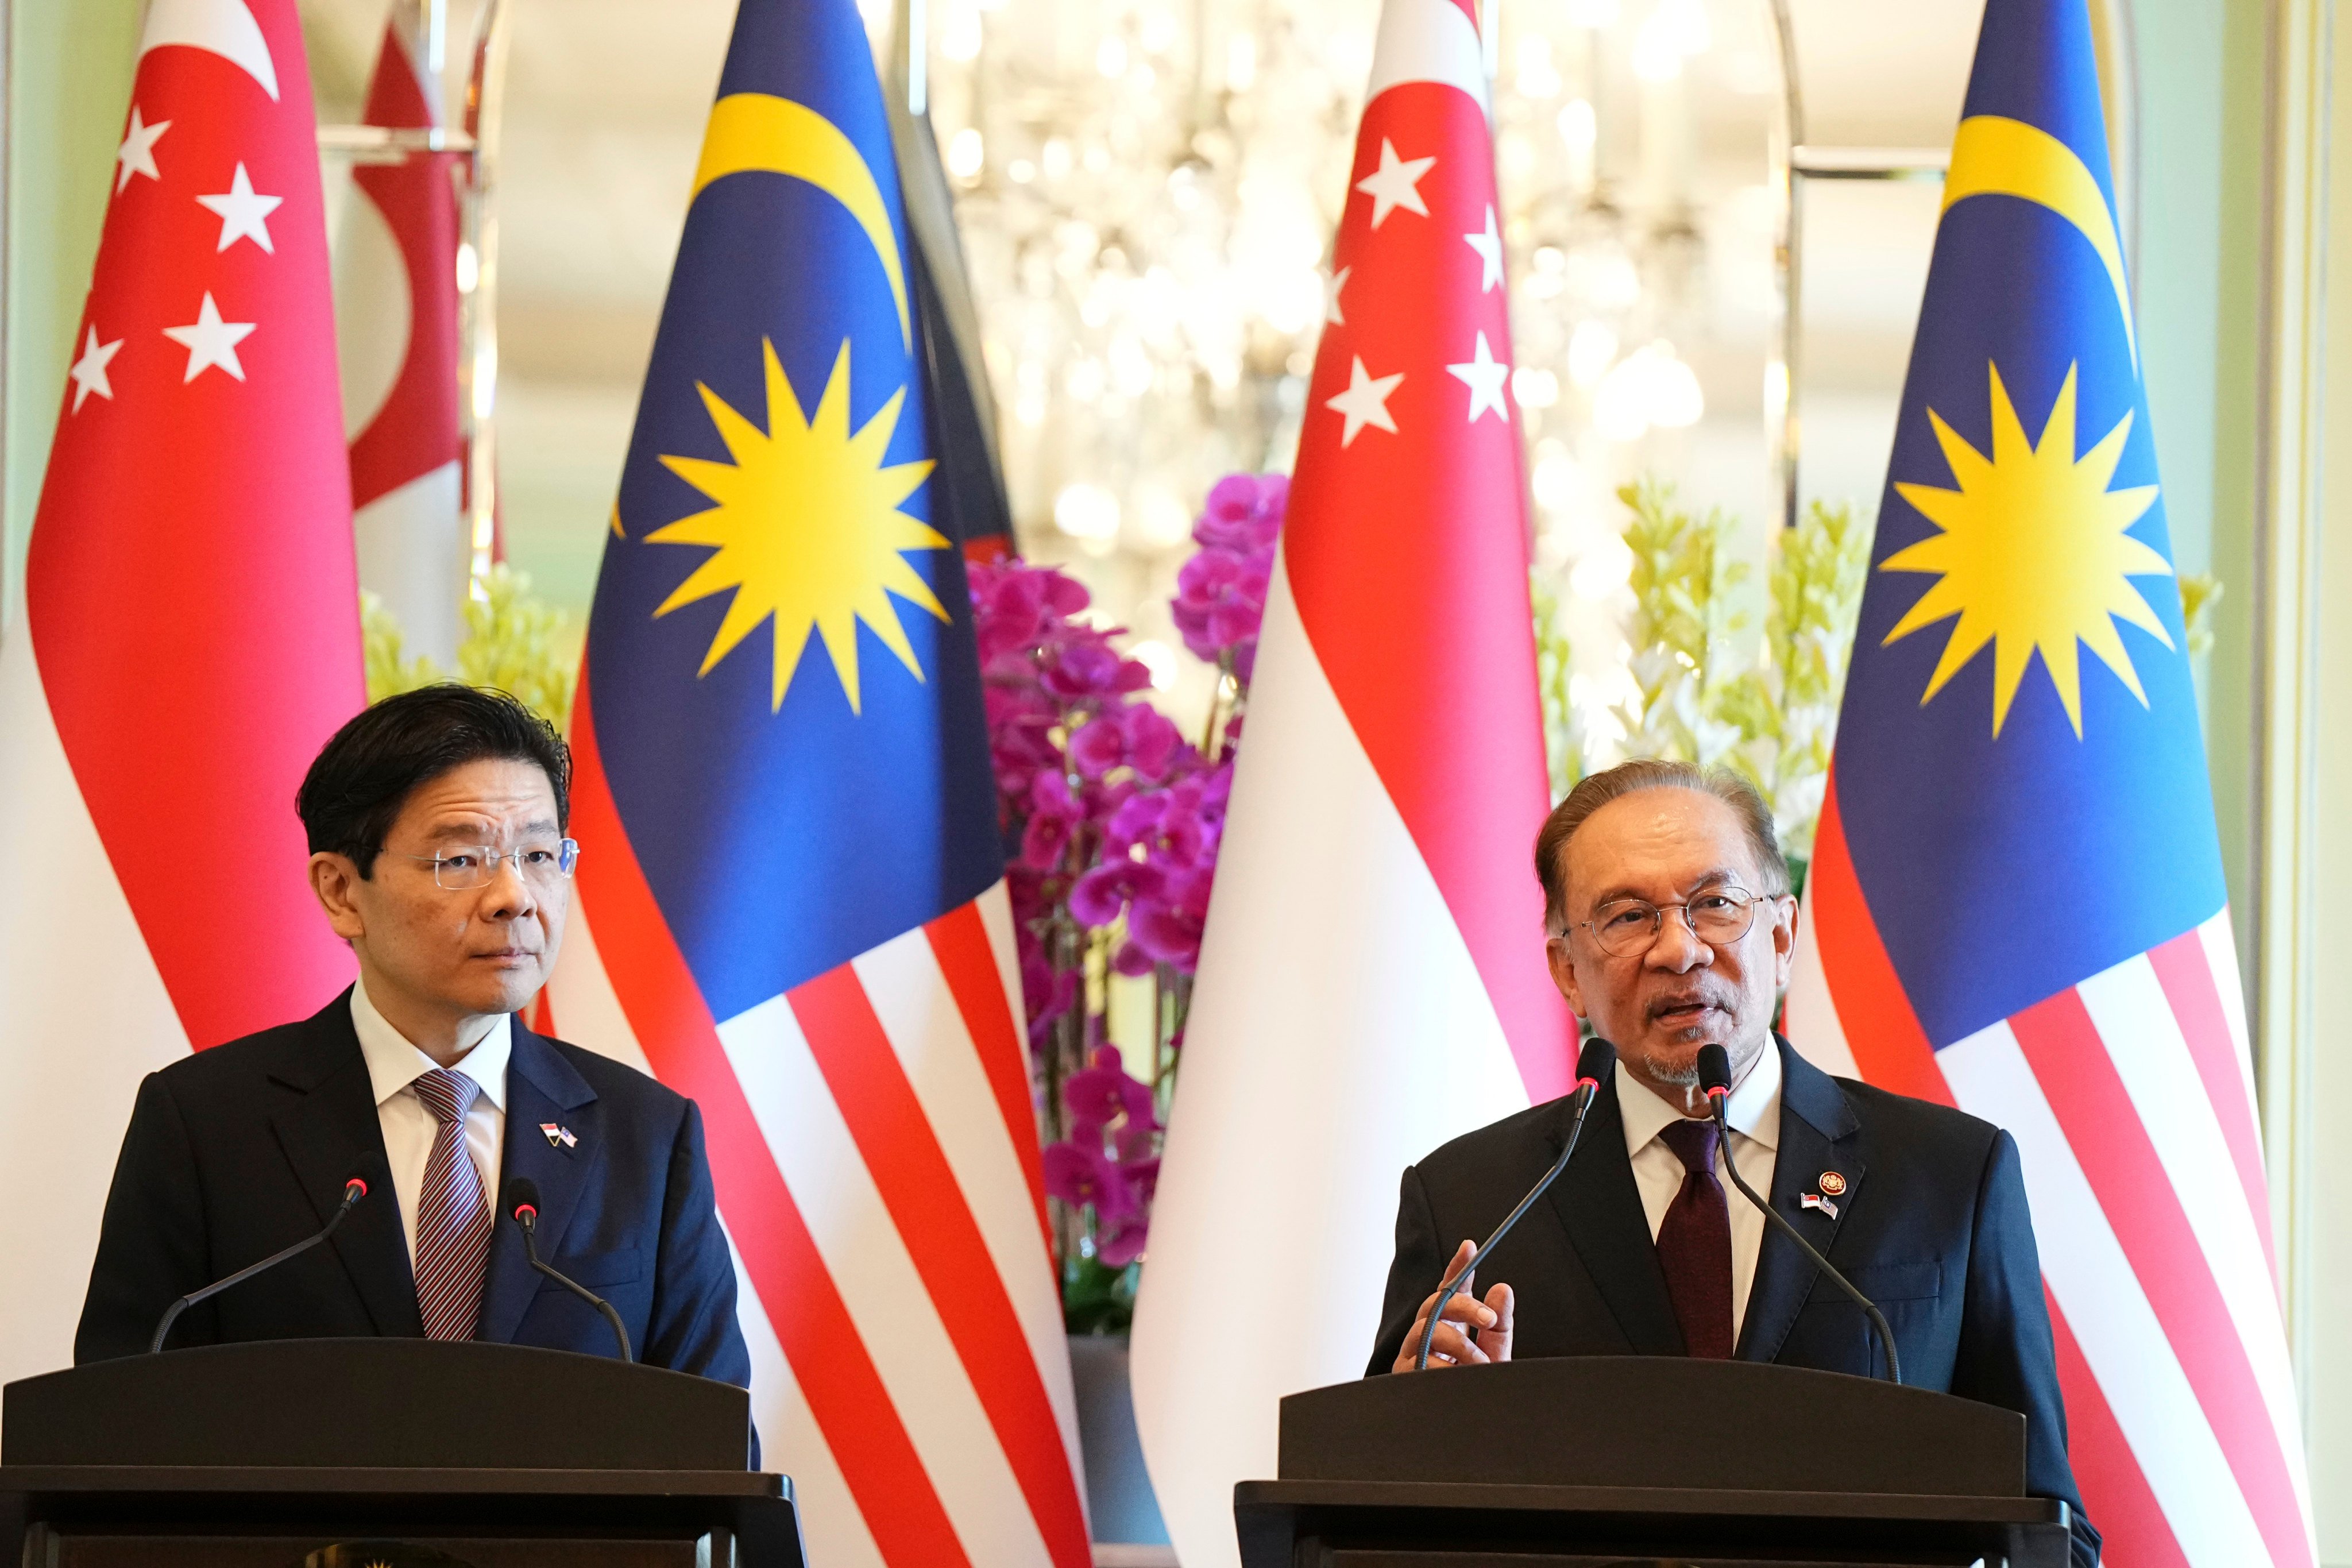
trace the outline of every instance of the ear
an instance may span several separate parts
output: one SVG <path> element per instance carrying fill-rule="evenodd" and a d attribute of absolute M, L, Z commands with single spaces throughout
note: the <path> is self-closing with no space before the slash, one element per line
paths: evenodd
<path fill-rule="evenodd" d="M 321 852 L 312 855 L 308 868 L 312 889 L 334 932 L 348 942 L 364 937 L 365 924 L 359 902 L 358 890 L 362 880 L 352 859 L 340 853 Z"/>
<path fill-rule="evenodd" d="M 1790 982 L 1797 935 L 1798 900 L 1793 897 L 1784 895 L 1770 900 L 1775 917 L 1772 937 L 1775 957 L 1776 985 L 1784 991 Z"/>
<path fill-rule="evenodd" d="M 1569 934 L 1549 937 L 1547 943 L 1547 960 L 1555 984 L 1572 1010 L 1580 1017 L 1587 1016 Z"/>

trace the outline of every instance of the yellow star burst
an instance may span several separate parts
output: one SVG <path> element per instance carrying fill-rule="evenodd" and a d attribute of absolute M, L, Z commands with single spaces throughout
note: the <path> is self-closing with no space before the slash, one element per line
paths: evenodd
<path fill-rule="evenodd" d="M 882 464 L 905 398 L 902 387 L 854 435 L 848 426 L 850 344 L 843 342 L 813 418 L 804 416 L 771 342 L 762 340 L 769 429 L 764 432 L 703 384 L 697 387 L 732 463 L 664 455 L 660 462 L 717 504 L 647 534 L 652 542 L 716 547 L 656 609 L 656 616 L 713 595 L 734 592 L 698 673 L 705 676 L 763 621 L 772 616 L 772 710 L 780 710 L 813 629 L 821 637 L 855 713 L 862 702 L 856 626 L 861 620 L 919 681 L 925 678 L 891 597 L 894 594 L 946 622 L 949 614 L 902 552 L 949 548 L 950 541 L 927 524 L 898 510 L 935 467 L 931 461 Z"/>
<path fill-rule="evenodd" d="M 1987 644 L 1995 643 L 1993 734 L 1999 736 L 2032 654 L 2038 652 L 2079 740 L 2083 734 L 2078 645 L 2089 647 L 2146 707 L 2147 700 L 2116 624 L 2125 620 L 2172 647 L 2170 636 L 2131 577 L 2173 574 L 2163 554 L 2126 532 L 2145 514 L 2159 491 L 2155 485 L 2108 490 L 2131 427 L 2130 412 L 2079 460 L 2075 458 L 2077 373 L 2072 365 L 2037 444 L 2029 442 L 1996 367 L 1990 366 L 1992 438 L 1990 458 L 1976 451 L 1931 409 L 1928 416 L 1958 489 L 1897 483 L 1896 491 L 1942 531 L 1886 558 L 1880 570 L 1938 574 L 1939 578 L 1884 638 L 1886 645 L 1954 615 L 1958 616 L 1921 700 L 1923 706 Z"/>

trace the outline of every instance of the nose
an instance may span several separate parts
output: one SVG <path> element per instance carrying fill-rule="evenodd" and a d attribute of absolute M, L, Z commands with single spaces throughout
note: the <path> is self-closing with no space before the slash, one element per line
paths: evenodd
<path fill-rule="evenodd" d="M 1647 964 L 1675 973 L 1685 973 L 1692 968 L 1712 964 L 1714 954 L 1711 945 L 1697 938 L 1685 906 L 1670 906 L 1663 909 L 1660 928 L 1646 956 Z"/>
<path fill-rule="evenodd" d="M 537 895 L 530 882 L 519 870 L 514 858 L 510 856 L 499 859 L 493 867 L 491 879 L 483 889 L 484 914 L 492 921 L 509 921 L 527 918 L 537 911 Z"/>

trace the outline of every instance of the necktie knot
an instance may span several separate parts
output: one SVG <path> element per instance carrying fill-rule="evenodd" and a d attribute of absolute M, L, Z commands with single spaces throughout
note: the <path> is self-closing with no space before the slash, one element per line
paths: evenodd
<path fill-rule="evenodd" d="M 479 1086 L 464 1074 L 436 1068 L 413 1080 L 415 1091 L 439 1122 L 446 1124 L 464 1121 L 479 1091 Z"/>
<path fill-rule="evenodd" d="M 1681 1118 L 1663 1130 L 1660 1135 L 1683 1165 L 1686 1173 L 1713 1174 L 1719 1137 L 1719 1129 L 1712 1117 L 1700 1119 Z"/>

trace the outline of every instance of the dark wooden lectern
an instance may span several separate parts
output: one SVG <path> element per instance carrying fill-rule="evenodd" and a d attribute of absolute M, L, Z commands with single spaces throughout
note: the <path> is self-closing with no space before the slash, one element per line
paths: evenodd
<path fill-rule="evenodd" d="M 1278 1480 L 1240 1483 L 1234 1507 L 1245 1568 L 2066 1568 L 2070 1545 L 2066 1504 L 2025 1496 L 2025 1418 L 1994 1406 L 1844 1375 L 1749 1363 L 1629 1357 L 1541 1360 L 1361 1381 L 1297 1394 L 1282 1402 Z"/>
<path fill-rule="evenodd" d="M 8 1384 L 0 1397 L 0 1564 L 26 1568 L 804 1568 L 788 1480 L 746 1468 L 751 1429 L 747 1394 L 730 1385 L 608 1359 L 507 1345 L 373 1339 L 291 1341 L 194 1349 L 91 1364 Z"/>

